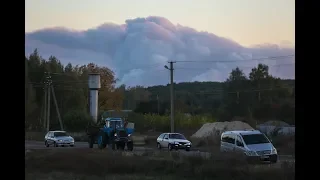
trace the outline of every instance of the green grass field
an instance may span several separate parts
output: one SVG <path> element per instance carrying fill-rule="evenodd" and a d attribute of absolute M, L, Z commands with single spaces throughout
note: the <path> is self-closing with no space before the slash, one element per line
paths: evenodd
<path fill-rule="evenodd" d="M 26 179 L 34 180 L 75 179 L 88 179 L 92 180 L 97 179 L 142 179 L 206 179 L 227 180 L 231 179 L 244 180 L 262 180 L 271 178 L 274 180 L 291 180 L 295 178 L 295 168 L 294 163 L 288 163 L 273 165 L 256 165 L 248 164 L 242 157 L 223 153 L 218 153 L 207 159 L 202 157 L 194 156 L 189 157 L 175 152 L 141 152 L 137 153 L 127 152 L 116 152 L 108 150 L 88 149 L 74 149 L 64 150 L 54 149 L 52 150 L 36 150 L 26 153 L 25 160 L 25 165 Z"/>

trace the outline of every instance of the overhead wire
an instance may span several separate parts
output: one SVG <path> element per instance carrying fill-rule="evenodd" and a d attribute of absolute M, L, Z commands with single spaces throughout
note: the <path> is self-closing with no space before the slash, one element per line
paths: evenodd
<path fill-rule="evenodd" d="M 215 68 L 196 68 L 180 67 L 176 67 L 175 70 L 210 70 Z M 287 64 L 283 64 L 269 65 L 266 66 L 270 67 L 277 67 L 286 66 L 295 65 L 295 63 L 288 63 Z M 242 69 L 249 68 L 255 68 L 255 66 L 235 66 L 234 68 L 238 67 L 238 68 Z"/>
<path fill-rule="evenodd" d="M 188 60 L 182 61 L 184 60 L 178 61 L 173 61 L 176 62 L 196 62 L 194 63 L 201 62 L 208 62 L 212 63 L 212 62 L 216 63 L 218 62 L 222 63 L 233 62 L 240 62 L 253 61 L 270 60 L 274 60 L 285 59 L 290 57 L 294 57 L 296 55 L 292 54 L 291 55 L 279 56 L 272 56 L 260 58 L 252 59 L 235 60 L 218 60 L 220 61 L 214 60 L 209 60 L 203 61 L 205 60 Z"/>

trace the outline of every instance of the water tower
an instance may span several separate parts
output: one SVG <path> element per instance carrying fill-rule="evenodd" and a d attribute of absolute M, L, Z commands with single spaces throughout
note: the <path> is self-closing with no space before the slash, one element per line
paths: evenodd
<path fill-rule="evenodd" d="M 98 109 L 98 91 L 101 87 L 100 80 L 100 73 L 90 73 L 88 74 L 89 78 L 89 82 L 88 82 L 90 93 L 90 114 L 92 117 L 95 123 L 97 123 Z"/>

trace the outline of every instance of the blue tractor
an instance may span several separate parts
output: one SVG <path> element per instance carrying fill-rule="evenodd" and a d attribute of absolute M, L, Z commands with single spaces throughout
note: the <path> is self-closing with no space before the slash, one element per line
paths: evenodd
<path fill-rule="evenodd" d="M 103 127 L 90 125 L 87 129 L 87 133 L 89 137 L 89 148 L 92 148 L 94 143 L 97 143 L 99 148 L 102 149 L 106 147 L 107 145 L 111 146 L 113 150 L 118 149 L 124 150 L 126 146 L 128 150 L 131 151 L 133 150 L 133 141 L 131 137 L 131 136 L 134 131 L 134 127 L 133 123 L 129 123 L 125 120 L 127 116 L 124 116 L 120 117 L 117 115 L 118 117 L 111 117 L 109 116 L 115 113 L 113 112 L 115 111 L 108 111 L 104 113 L 103 113 L 101 121 L 104 123 Z M 125 115 L 127 111 L 122 111 L 122 113 L 124 112 Z M 110 117 L 106 117 L 105 118 L 106 115 Z"/>

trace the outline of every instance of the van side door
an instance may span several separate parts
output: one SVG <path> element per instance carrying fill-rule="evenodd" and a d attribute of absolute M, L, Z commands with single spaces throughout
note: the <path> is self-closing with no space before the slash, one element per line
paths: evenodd
<path fill-rule="evenodd" d="M 226 152 L 229 151 L 228 146 L 228 134 L 223 134 L 221 137 L 220 151 L 222 152 Z"/>
<path fill-rule="evenodd" d="M 226 134 L 222 136 L 221 145 L 221 150 L 225 152 L 230 152 L 234 150 L 235 144 L 235 139 L 234 135 L 230 134 Z"/>
<path fill-rule="evenodd" d="M 232 134 L 230 134 L 229 137 L 230 147 L 230 151 L 235 151 L 235 147 L 236 147 L 235 143 L 236 135 Z"/>
<path fill-rule="evenodd" d="M 237 135 L 235 140 L 236 142 L 235 151 L 238 153 L 243 154 L 245 151 L 244 144 L 242 138 L 238 135 Z"/>

